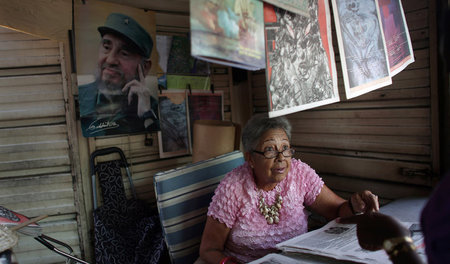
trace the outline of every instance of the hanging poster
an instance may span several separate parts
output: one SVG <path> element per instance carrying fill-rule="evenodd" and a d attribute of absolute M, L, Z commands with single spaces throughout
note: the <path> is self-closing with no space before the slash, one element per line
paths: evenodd
<path fill-rule="evenodd" d="M 159 107 L 161 130 L 158 134 L 159 144 L 159 149 L 160 157 L 163 158 L 190 154 L 190 147 L 189 142 L 187 113 L 186 96 L 186 90 L 163 90 L 159 96 Z"/>
<path fill-rule="evenodd" d="M 279 7 L 288 11 L 308 17 L 309 17 L 309 5 L 308 0 L 263 0 L 263 1 L 273 5 Z"/>
<path fill-rule="evenodd" d="M 269 116 L 274 117 L 312 108 L 339 101 L 334 53 L 332 46 L 330 15 L 328 1 L 324 0 L 309 1 L 310 16 L 307 17 L 293 13 L 266 3 L 264 5 L 264 11 L 267 59 L 266 73 L 267 89 L 269 104 Z"/>
<path fill-rule="evenodd" d="M 156 30 L 154 13 L 125 6 L 92 0 L 84 4 L 76 4 L 75 9 L 75 23 L 77 73 L 81 128 L 83 136 L 87 137 L 150 132 L 159 130 L 156 70 L 158 63 L 155 45 Z"/>
<path fill-rule="evenodd" d="M 379 11 L 376 0 L 359 1 L 355 0 L 332 0 L 337 37 L 341 61 L 345 89 L 347 98 L 352 98 L 390 84 L 392 83 L 391 79 L 387 52 L 380 19 Z"/>
<path fill-rule="evenodd" d="M 190 7 L 191 50 L 192 56 L 204 60 L 220 64 L 251 70 L 265 69 L 264 35 L 263 18 L 263 3 L 258 0 L 190 0 Z"/>
<path fill-rule="evenodd" d="M 400 0 L 378 0 L 381 18 L 388 55 L 391 76 L 395 75 L 401 71 L 414 61 L 413 50 L 406 21 L 404 14 L 402 5 Z"/>

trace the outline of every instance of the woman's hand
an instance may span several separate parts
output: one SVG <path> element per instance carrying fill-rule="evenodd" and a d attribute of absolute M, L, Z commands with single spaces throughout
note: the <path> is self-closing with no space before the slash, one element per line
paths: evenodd
<path fill-rule="evenodd" d="M 393 217 L 376 212 L 367 212 L 369 213 L 342 218 L 338 218 L 336 222 L 343 224 L 357 224 L 357 235 L 358 241 L 360 245 L 363 249 L 372 250 L 376 250 L 381 249 L 384 241 L 389 238 L 396 237 L 409 236 L 410 234 L 409 230 L 404 227 L 395 219 Z"/>
<path fill-rule="evenodd" d="M 378 196 L 375 195 L 371 192 L 367 190 L 353 194 L 350 198 L 350 201 L 349 201 L 354 213 L 362 213 L 375 212 L 379 211 L 379 207 Z"/>

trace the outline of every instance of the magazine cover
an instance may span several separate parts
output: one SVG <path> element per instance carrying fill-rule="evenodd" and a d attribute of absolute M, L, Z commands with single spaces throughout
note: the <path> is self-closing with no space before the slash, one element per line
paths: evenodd
<path fill-rule="evenodd" d="M 274 117 L 312 108 L 339 101 L 334 53 L 332 46 L 330 14 L 327 0 L 309 1 L 309 18 L 265 3 L 264 8 L 265 30 L 267 61 L 266 71 L 267 89 L 269 104 L 269 116 Z"/>
<path fill-rule="evenodd" d="M 380 19 L 379 11 L 376 0 L 359 1 L 353 0 L 332 0 L 336 30 L 343 74 L 346 97 L 349 99 L 388 85 L 392 83 L 391 79 L 386 47 Z"/>
<path fill-rule="evenodd" d="M 263 3 L 257 0 L 190 0 L 191 55 L 193 56 L 208 61 L 216 63 L 249 70 L 256 70 L 265 68 L 264 34 L 263 19 Z"/>
<path fill-rule="evenodd" d="M 389 65 L 391 74 L 392 77 L 401 71 L 414 61 L 413 50 L 406 21 L 404 14 L 402 5 L 400 0 L 378 0 L 378 3 L 380 11 L 381 19 L 383 26 L 384 35 L 388 52 Z"/>

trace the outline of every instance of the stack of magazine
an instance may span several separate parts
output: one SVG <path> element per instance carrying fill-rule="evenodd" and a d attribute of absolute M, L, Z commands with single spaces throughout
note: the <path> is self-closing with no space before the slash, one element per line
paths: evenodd
<path fill-rule="evenodd" d="M 14 211 L 8 209 L 2 206 L 0 206 L 0 224 L 5 226 L 9 228 L 12 228 L 21 224 L 31 219 L 21 214 Z M 35 237 L 36 236 L 40 235 L 42 231 L 42 229 L 39 225 L 35 223 L 31 223 L 31 224 L 24 226 L 17 230 L 19 232 L 23 234 Z"/>

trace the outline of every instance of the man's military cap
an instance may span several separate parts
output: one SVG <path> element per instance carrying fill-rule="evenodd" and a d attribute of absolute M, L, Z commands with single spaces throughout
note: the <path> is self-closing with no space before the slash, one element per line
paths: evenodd
<path fill-rule="evenodd" d="M 141 53 L 144 57 L 149 58 L 153 47 L 153 42 L 151 37 L 148 32 L 137 23 L 134 19 L 129 16 L 123 14 L 117 13 L 111 13 L 107 18 L 103 26 L 98 27 L 98 30 L 102 36 L 107 33 L 117 33 L 128 39 L 137 46 Z"/>

